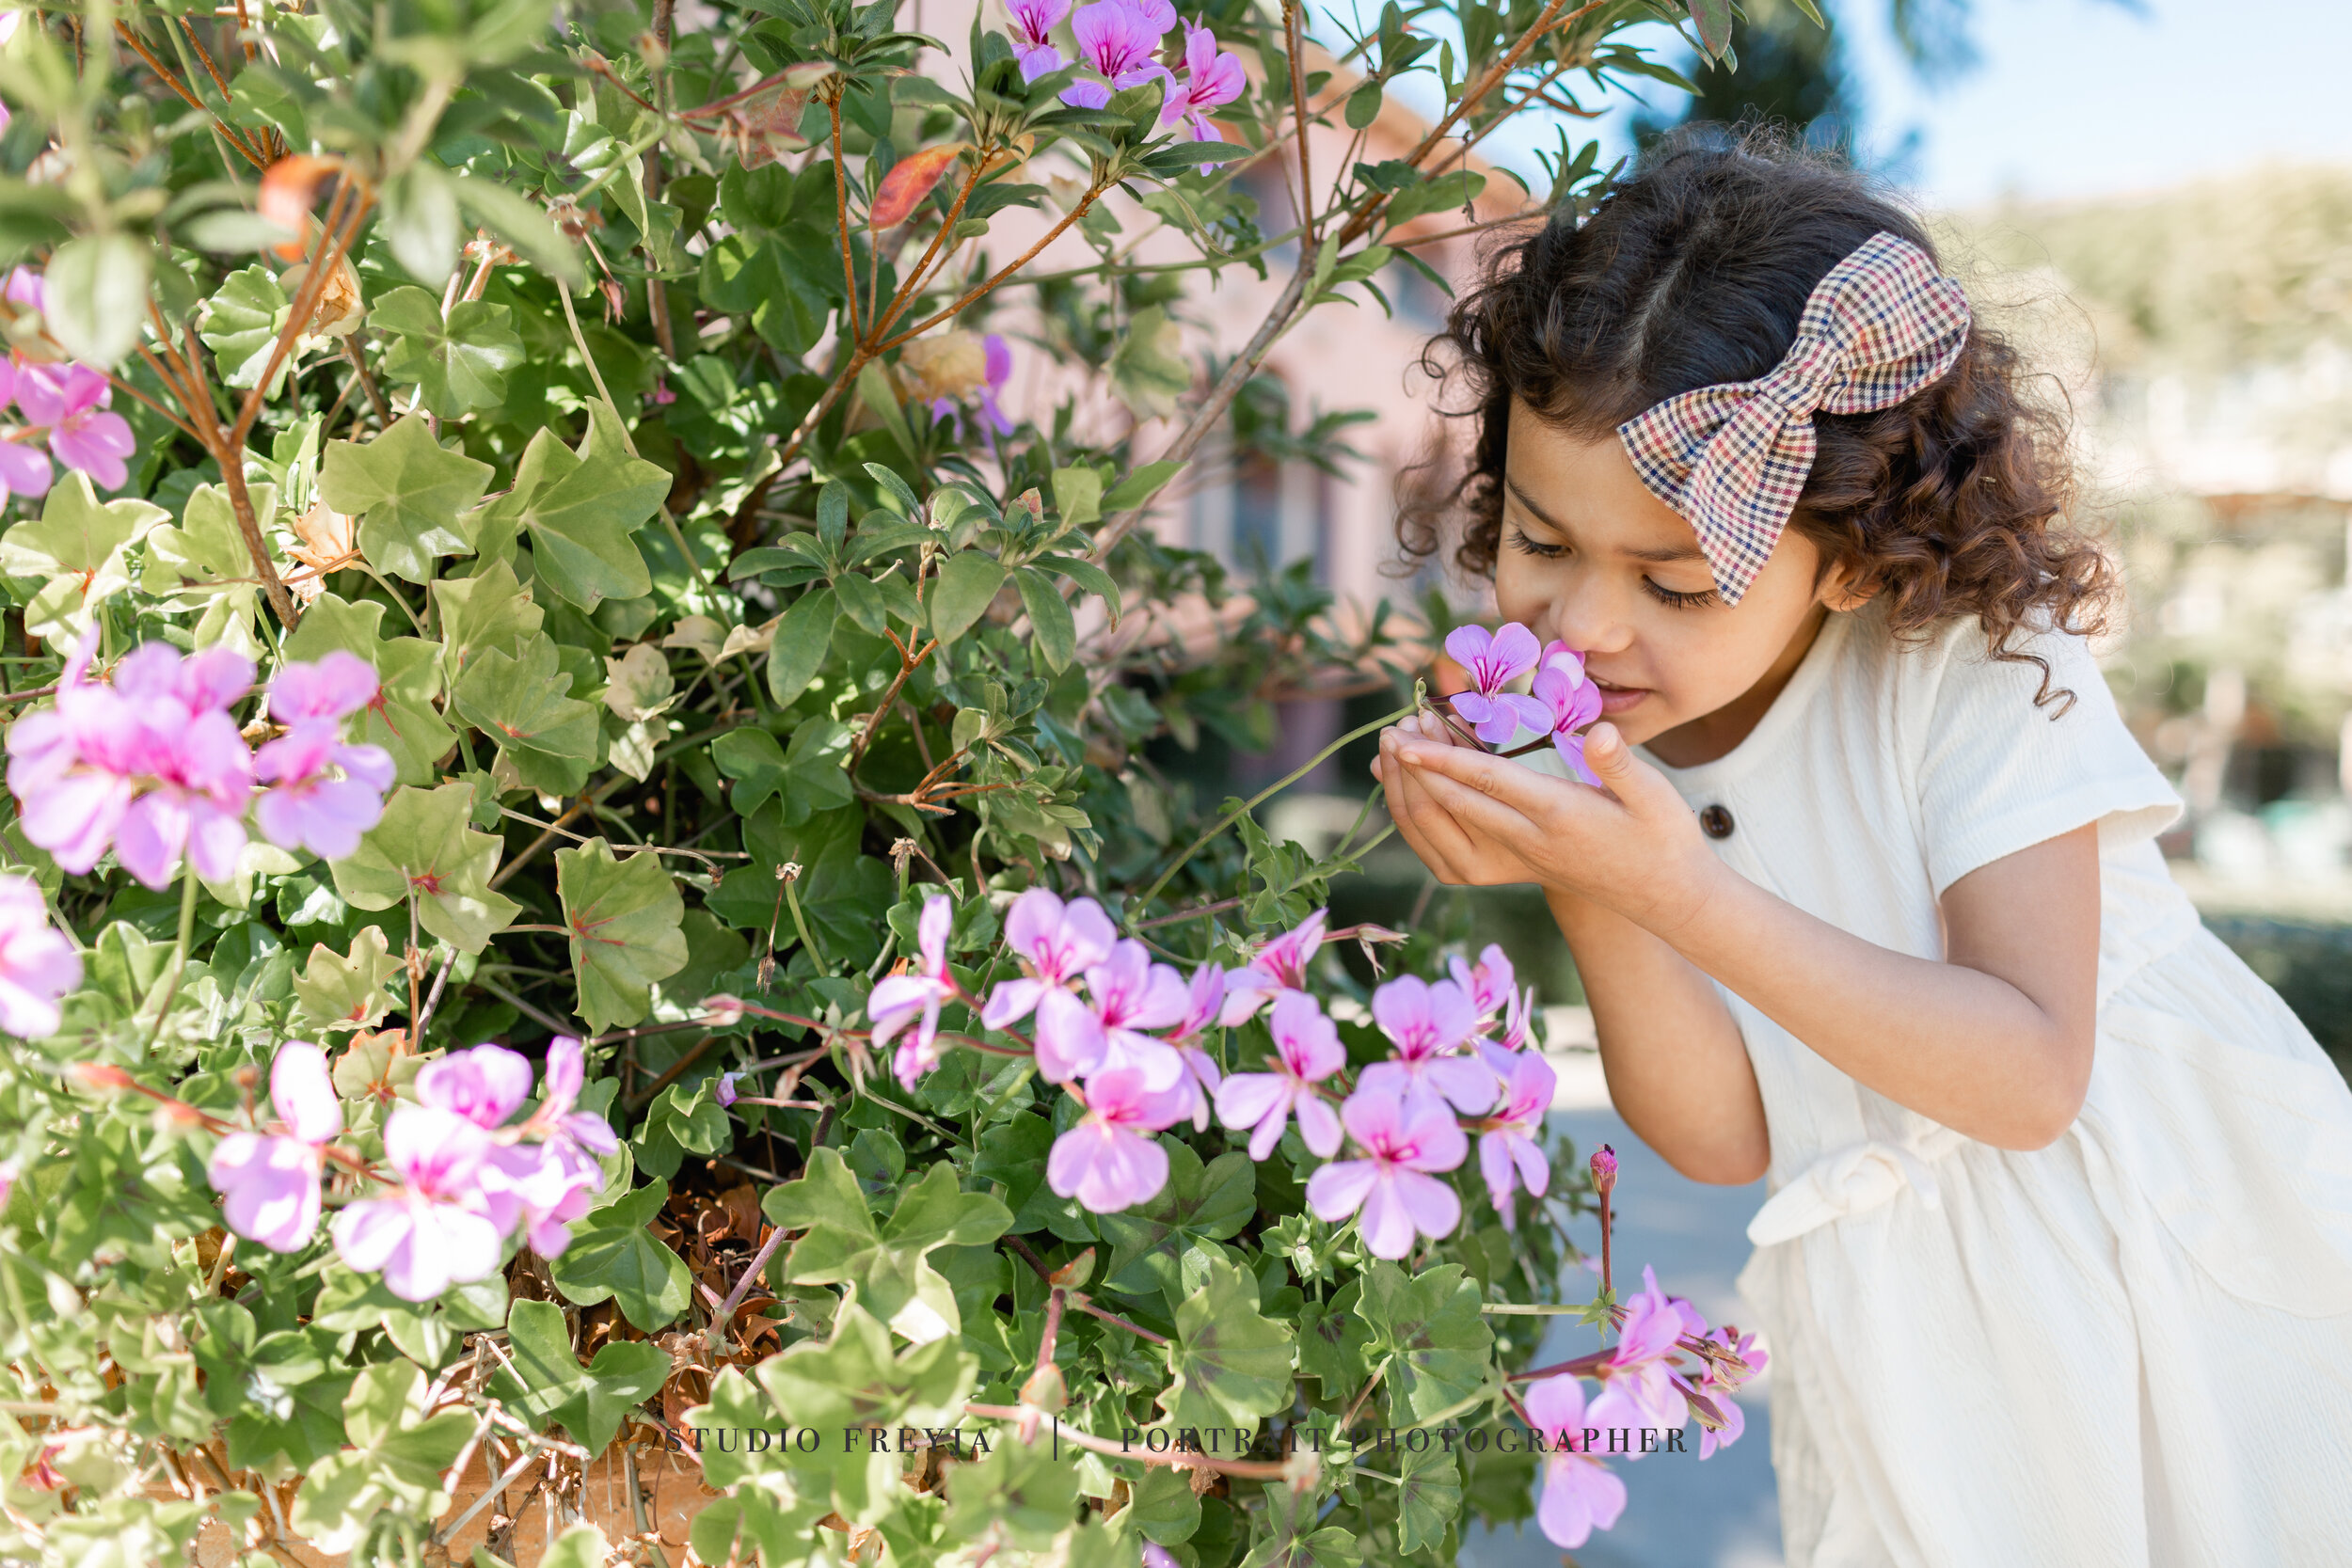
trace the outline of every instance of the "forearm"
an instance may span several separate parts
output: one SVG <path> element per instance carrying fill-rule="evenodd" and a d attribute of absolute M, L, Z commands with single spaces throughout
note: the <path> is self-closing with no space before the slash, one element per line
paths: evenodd
<path fill-rule="evenodd" d="M 1575 958 L 1594 1017 L 1611 1099 L 1627 1124 L 1677 1170 L 1695 1180 L 1737 1185 L 1759 1179 L 1769 1163 L 1769 1134 L 1756 1081 L 1738 1028 L 1708 978 L 1658 937 L 1605 908 L 1564 890 L 1550 890 L 1547 899 Z"/>
<path fill-rule="evenodd" d="M 1677 952 L 1852 1078 L 1886 1097 L 1967 1136 L 2003 1148 L 2032 1150 L 2052 1142 L 2073 1121 L 2087 1085 L 2090 1060 L 2089 1017 L 2057 1018 L 2011 983 L 1963 962 L 1925 959 L 1894 952 L 1808 914 L 1728 869 L 1708 878 L 1692 912 L 1660 935 Z"/>

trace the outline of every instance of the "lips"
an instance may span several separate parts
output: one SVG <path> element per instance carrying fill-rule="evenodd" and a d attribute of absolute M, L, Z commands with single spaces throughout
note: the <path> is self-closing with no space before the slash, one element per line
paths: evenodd
<path fill-rule="evenodd" d="M 1608 716 L 1624 712 L 1637 705 L 1650 694 L 1649 689 L 1616 685 L 1591 673 L 1588 667 L 1587 673 L 1601 696 L 1603 715 Z"/>

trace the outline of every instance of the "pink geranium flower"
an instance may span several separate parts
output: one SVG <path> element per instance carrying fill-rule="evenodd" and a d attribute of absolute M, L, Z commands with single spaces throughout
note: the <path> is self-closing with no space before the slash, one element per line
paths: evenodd
<path fill-rule="evenodd" d="M 58 1000 L 80 985 L 84 969 L 73 941 L 50 924 L 48 907 L 37 882 L 27 876 L 0 876 L 0 1032 L 35 1041 L 56 1034 L 61 1022 Z"/>
<path fill-rule="evenodd" d="M 49 444 L 52 453 L 68 467 L 87 473 L 100 488 L 118 489 L 127 481 L 126 461 L 137 449 L 130 425 L 119 415 L 106 411 L 111 400 L 111 386 L 105 373 L 87 366 L 36 364 L 24 367 L 16 375 L 15 398 L 29 425 L 50 428 Z"/>
<path fill-rule="evenodd" d="M 1327 1161 L 1339 1152 L 1343 1132 L 1338 1116 L 1315 1087 L 1345 1065 L 1345 1053 L 1333 1022 L 1323 1014 L 1315 999 L 1304 991 L 1287 990 L 1277 999 L 1269 1020 L 1278 1055 L 1267 1058 L 1272 1073 L 1236 1073 L 1226 1078 L 1216 1094 L 1218 1116 L 1228 1128 L 1252 1128 L 1248 1149 L 1253 1161 L 1268 1158 L 1294 1111 L 1304 1141 L 1313 1153 Z"/>
<path fill-rule="evenodd" d="M 886 976 L 875 985 L 866 1005 L 874 1047 L 886 1046 L 911 1022 L 916 1026 L 895 1053 L 893 1069 L 899 1083 L 909 1088 L 941 1060 L 936 1041 L 942 1005 L 958 994 L 958 988 L 946 968 L 946 944 L 952 923 L 952 903 L 945 894 L 930 895 L 918 922 L 918 959 L 912 972 Z"/>
<path fill-rule="evenodd" d="M 1599 778 L 1583 760 L 1584 736 L 1577 734 L 1599 719 L 1603 704 L 1597 688 L 1585 673 L 1581 657 L 1556 640 L 1548 646 L 1531 689 L 1532 698 L 1541 705 L 1542 715 L 1531 727 L 1546 732 L 1575 777 L 1598 788 Z"/>
<path fill-rule="evenodd" d="M 1431 1173 L 1458 1168 L 1469 1149 L 1465 1133 L 1444 1105 L 1362 1086 L 1341 1106 L 1342 1121 L 1366 1158 L 1324 1165 L 1309 1179 L 1305 1195 L 1310 1208 L 1325 1222 L 1337 1224 L 1361 1210 L 1360 1230 L 1368 1249 L 1376 1258 L 1398 1259 L 1409 1252 L 1416 1233 L 1437 1240 L 1451 1233 L 1460 1222 L 1460 1201 L 1451 1186 Z"/>
<path fill-rule="evenodd" d="M 1049 1153 L 1046 1180 L 1052 1191 L 1096 1213 L 1115 1212 L 1152 1198 L 1165 1186 L 1168 1174 L 1168 1155 L 1152 1134 L 1181 1119 L 1187 1110 L 1185 1090 L 1180 1085 L 1159 1090 L 1150 1088 L 1142 1073 L 1127 1067 L 1095 1073 L 1086 1086 L 1087 1117 L 1057 1137 Z"/>
<path fill-rule="evenodd" d="M 600 1191 L 605 1180 L 601 1162 L 618 1149 L 617 1136 L 602 1116 L 574 1108 L 584 1083 L 584 1047 L 575 1037 L 558 1036 L 549 1040 L 540 1105 L 522 1128 L 525 1134 L 537 1136 L 563 1164 L 567 1176 Z"/>
<path fill-rule="evenodd" d="M 1190 986 L 1186 1013 L 1164 1037 L 1183 1059 L 1193 1093 L 1190 1113 L 1196 1131 L 1206 1131 L 1214 1097 L 1220 1087 L 1221 1070 L 1214 1058 L 1196 1042 L 1220 1018 L 1226 974 L 1214 960 L 1199 966 Z"/>
<path fill-rule="evenodd" d="M 500 1265 L 503 1238 L 481 1187 L 482 1171 L 495 1145 L 476 1120 L 435 1106 L 403 1104 L 394 1109 L 383 1133 L 387 1161 L 402 1178 L 402 1186 L 389 1196 L 355 1202 L 337 1212 L 329 1229 L 342 1261 L 362 1273 L 381 1272 L 392 1293 L 413 1303 L 436 1299 L 452 1285 L 488 1277 Z"/>
<path fill-rule="evenodd" d="M 1508 740 L 1522 721 L 1540 730 L 1542 710 L 1528 698 L 1505 692 L 1504 688 L 1537 665 L 1541 648 L 1532 631 L 1518 623 L 1509 623 L 1493 632 L 1474 624 L 1458 626 L 1444 640 L 1445 652 L 1470 675 L 1471 688 L 1452 696 L 1453 711 L 1473 725 L 1479 738 L 1493 746 Z"/>
<path fill-rule="evenodd" d="M 1173 1047 L 1142 1032 L 1180 1023 L 1190 1010 L 1190 992 L 1175 968 L 1152 961 L 1147 947 L 1132 939 L 1116 942 L 1105 960 L 1086 970 L 1087 1002 L 1059 988 L 1046 992 L 1038 1005 L 1036 1049 L 1040 1076 L 1051 1084 L 1122 1068 L 1138 1070 L 1153 1092 L 1178 1087 L 1184 1075 L 1184 1061 Z"/>
<path fill-rule="evenodd" d="M 983 1006 L 982 1022 L 990 1029 L 1003 1029 L 1030 1015 L 1047 990 L 1060 987 L 1109 956 L 1117 933 L 1098 902 L 1080 897 L 1067 906 L 1049 890 L 1033 886 L 1014 899 L 1006 919 L 1006 942 L 1025 960 L 1030 975 L 999 982 Z"/>
<path fill-rule="evenodd" d="M 1479 1020 L 1463 988 L 1447 979 L 1429 984 L 1415 976 L 1402 976 L 1376 989 L 1371 1004 L 1375 1021 L 1395 1047 L 1394 1058 L 1365 1069 L 1361 1085 L 1415 1099 L 1441 1097 L 1466 1115 L 1483 1114 L 1493 1102 L 1499 1086 L 1495 1071 L 1478 1056 L 1451 1053 L 1469 1039 Z"/>
<path fill-rule="evenodd" d="M 381 821 L 384 796 L 396 780 L 396 766 L 388 751 L 374 745 L 343 743 L 342 721 L 372 704 L 380 689 L 375 671 L 364 658 L 338 649 L 317 662 L 287 665 L 272 684 L 269 704 L 273 717 L 290 726 L 288 733 L 263 746 L 255 758 L 256 776 L 269 786 L 257 802 L 255 816 L 265 837 L 282 848 L 307 847 L 330 861 L 353 854 L 364 833 Z"/>
<path fill-rule="evenodd" d="M 529 1059 L 497 1043 L 485 1043 L 465 1050 L 452 1052 L 422 1066 L 415 1081 L 416 1097 L 421 1104 L 456 1115 L 485 1130 L 500 1129 L 531 1095 L 532 1071 Z"/>
<path fill-rule="evenodd" d="M 1628 1299 L 1618 1342 L 1597 1372 L 1604 1386 L 1591 1406 L 1590 1424 L 1601 1428 L 1680 1428 L 1689 1418 L 1688 1407 L 1666 1362 L 1676 1354 L 1679 1337 L 1690 1330 L 1681 1304 L 1669 1301 L 1658 1288 L 1653 1266 L 1644 1266 L 1645 1291 Z"/>
<path fill-rule="evenodd" d="M 1066 59 L 1051 40 L 1052 32 L 1071 12 L 1073 0 L 1009 0 L 1008 8 L 1014 24 L 1014 35 L 1025 84 L 1061 68 Z"/>
<path fill-rule="evenodd" d="M 1186 74 L 1168 94 L 1160 120 L 1164 127 L 1183 121 L 1185 139 L 1200 142 L 1222 141 L 1222 135 L 1208 118 L 1208 112 L 1239 98 L 1247 87 L 1243 66 L 1235 55 L 1218 51 L 1214 34 L 1207 26 L 1188 24 L 1185 42 Z"/>
<path fill-rule="evenodd" d="M 1557 1079 L 1553 1068 L 1539 1053 L 1521 1052 L 1512 1063 L 1501 1101 L 1489 1113 L 1492 1125 L 1479 1136 L 1481 1166 L 1494 1206 L 1507 1228 L 1515 1227 L 1515 1209 L 1509 1200 L 1518 1181 L 1534 1196 L 1544 1196 L 1549 1182 L 1549 1164 L 1535 1139 L 1549 1108 Z"/>
<path fill-rule="evenodd" d="M 1112 92 L 1136 87 L 1155 78 L 1169 78 L 1169 71 L 1153 57 L 1162 37 L 1175 22 L 1174 9 L 1164 0 L 1100 0 L 1078 8 L 1071 19 L 1080 63 L 1091 67 L 1109 82 L 1078 81 L 1061 93 L 1061 102 L 1080 108 L 1100 109 L 1108 104 Z"/>
<path fill-rule="evenodd" d="M 1230 1028 L 1248 1021 L 1283 990 L 1304 990 L 1308 970 L 1322 943 L 1327 911 L 1319 908 L 1294 928 L 1267 942 L 1246 966 L 1225 972 L 1225 1004 L 1220 1022 Z"/>
<path fill-rule="evenodd" d="M 1533 1383 L 1525 1399 L 1525 1413 L 1547 1445 L 1543 1489 L 1538 1507 L 1538 1526 L 1554 1544 L 1568 1550 L 1583 1545 L 1594 1529 L 1610 1529 L 1623 1512 L 1628 1497 L 1623 1481 L 1581 1446 L 1588 1422 L 1582 1386 L 1574 1375 L 1561 1374 Z"/>
<path fill-rule="evenodd" d="M 344 1122 L 323 1050 L 309 1041 L 287 1041 L 278 1052 L 271 1069 L 271 1100 L 278 1118 L 278 1133 L 231 1132 L 220 1139 L 207 1166 L 208 1180 L 225 1197 L 224 1215 L 229 1229 L 281 1254 L 295 1252 L 311 1241 L 321 1213 L 322 1147 L 342 1133 Z"/>

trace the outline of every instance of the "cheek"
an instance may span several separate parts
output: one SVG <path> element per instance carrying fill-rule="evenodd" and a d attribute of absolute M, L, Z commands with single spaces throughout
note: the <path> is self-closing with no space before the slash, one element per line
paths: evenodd
<path fill-rule="evenodd" d="M 1498 610 L 1504 621 L 1516 621 L 1535 628 L 1553 599 L 1553 587 L 1544 564 L 1516 552 L 1507 552 L 1498 559 L 1495 573 L 1495 592 Z"/>

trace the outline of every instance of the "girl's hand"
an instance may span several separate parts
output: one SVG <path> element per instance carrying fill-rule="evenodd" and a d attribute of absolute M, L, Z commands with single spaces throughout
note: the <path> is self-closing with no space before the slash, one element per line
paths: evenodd
<path fill-rule="evenodd" d="M 1722 868 L 1697 827 L 1695 816 L 1662 774 L 1635 757 L 1613 724 L 1601 723 L 1589 732 L 1584 755 L 1609 793 L 1539 773 L 1510 759 L 1431 738 L 1425 723 L 1409 732 L 1401 726 L 1383 733 L 1380 772 L 1399 831 L 1441 882 L 1480 885 L 1530 882 L 1576 894 L 1667 938 L 1696 915 Z"/>

